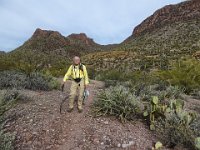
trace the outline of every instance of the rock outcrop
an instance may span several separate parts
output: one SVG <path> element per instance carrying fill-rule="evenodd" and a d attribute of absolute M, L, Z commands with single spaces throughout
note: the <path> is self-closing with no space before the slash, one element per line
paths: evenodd
<path fill-rule="evenodd" d="M 44 51 L 50 51 L 62 48 L 70 44 L 70 41 L 59 33 L 59 32 L 56 31 L 44 30 L 38 28 L 34 33 L 31 38 L 22 45 L 29 49 L 39 50 Z"/>
<path fill-rule="evenodd" d="M 180 21 L 187 21 L 200 18 L 200 0 L 190 0 L 174 5 L 168 5 L 158 10 L 152 15 L 146 19 L 134 29 L 132 36 L 137 36 L 143 34 L 147 32 L 150 32 L 157 28 L 159 28 L 165 25 L 174 23 Z"/>
<path fill-rule="evenodd" d="M 74 42 L 74 41 L 78 41 L 82 43 L 82 44 L 86 44 L 88 46 L 98 45 L 92 40 L 94 39 L 89 38 L 85 33 L 81 33 L 79 34 L 72 34 L 67 37 L 71 42 L 72 45 Z"/>
<path fill-rule="evenodd" d="M 26 51 L 28 50 L 37 52 L 38 54 L 41 52 L 51 56 L 52 58 L 59 57 L 70 58 L 76 55 L 82 56 L 83 54 L 87 54 L 91 52 L 101 50 L 101 48 L 99 44 L 97 44 L 90 38 L 84 33 L 76 34 L 72 34 L 68 36 L 67 37 L 60 34 L 59 32 L 55 31 L 47 30 L 43 30 L 38 28 L 35 31 L 29 40 L 28 40 L 21 46 L 16 49 L 16 51 L 22 51 L 20 50 Z"/>

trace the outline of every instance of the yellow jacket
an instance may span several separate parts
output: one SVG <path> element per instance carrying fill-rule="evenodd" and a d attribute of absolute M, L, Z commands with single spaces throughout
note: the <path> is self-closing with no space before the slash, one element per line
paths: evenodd
<path fill-rule="evenodd" d="M 89 80 L 87 70 L 85 65 L 81 64 L 82 68 L 83 69 L 80 69 L 80 65 L 74 66 L 76 65 L 71 65 L 68 70 L 63 79 L 64 82 L 70 78 L 70 77 L 74 79 L 79 78 L 84 78 L 85 83 L 86 85 L 89 84 Z"/>

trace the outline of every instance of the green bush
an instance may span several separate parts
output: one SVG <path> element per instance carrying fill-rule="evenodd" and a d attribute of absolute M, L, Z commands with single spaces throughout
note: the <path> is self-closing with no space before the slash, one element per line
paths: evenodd
<path fill-rule="evenodd" d="M 183 111 L 180 115 L 176 113 L 172 113 L 165 118 L 165 120 L 160 118 L 161 119 L 157 121 L 157 129 L 156 131 L 158 135 L 163 141 L 167 146 L 172 148 L 176 146 L 177 145 L 181 145 L 186 147 L 192 150 L 195 149 L 195 139 L 200 135 L 200 131 L 199 129 L 200 123 L 198 119 L 186 120 L 190 115 L 190 113 Z"/>
<path fill-rule="evenodd" d="M 154 75 L 154 73 L 142 71 L 124 72 L 116 70 L 108 70 L 106 71 L 98 72 L 95 79 L 105 81 L 105 83 L 106 87 L 113 86 L 114 86 L 120 83 L 120 84 L 124 84 L 124 82 L 131 82 L 131 85 L 140 87 L 153 84 L 158 83 L 160 82 L 157 77 L 157 76 Z"/>
<path fill-rule="evenodd" d="M 150 101 L 152 97 L 156 95 L 161 101 L 164 100 L 169 99 L 173 99 L 182 98 L 181 96 L 184 91 L 180 88 L 177 86 L 169 86 L 164 84 L 162 85 L 158 84 L 150 85 L 140 84 L 136 85 L 132 83 L 128 86 L 132 89 L 130 90 L 143 101 Z"/>
<path fill-rule="evenodd" d="M 10 133 L 6 133 L 2 130 L 0 128 L 0 141 L 1 145 L 0 143 L 0 149 L 3 150 L 14 150 L 14 145 L 15 135 Z"/>
<path fill-rule="evenodd" d="M 158 74 L 159 78 L 163 80 L 168 82 L 169 84 L 178 86 L 184 89 L 187 94 L 191 93 L 194 90 L 200 89 L 200 62 L 197 60 L 191 59 L 187 59 L 189 60 L 182 60 L 173 64 L 171 70 L 161 71 Z"/>
<path fill-rule="evenodd" d="M 35 73 L 31 73 L 29 77 L 27 79 L 27 84 L 25 86 L 26 89 L 37 90 L 50 90 L 55 89 L 59 87 L 59 85 L 56 79 L 55 79 L 50 75 L 46 75 L 36 72 Z"/>
<path fill-rule="evenodd" d="M 115 116 L 123 122 L 126 120 L 132 120 L 138 116 L 141 112 L 141 107 L 139 99 L 138 99 L 126 88 L 122 86 L 114 86 L 116 87 L 111 87 L 107 89 L 106 89 L 100 93 L 99 94 L 94 102 L 93 107 L 93 111 L 95 115 L 95 116 L 99 116 L 106 115 Z"/>
<path fill-rule="evenodd" d="M 9 133 L 9 132 L 4 130 L 3 127 L 4 124 L 6 119 L 3 116 L 4 113 L 8 110 L 15 106 L 17 101 L 20 100 L 27 100 L 30 98 L 24 95 L 19 93 L 19 91 L 15 90 L 7 90 L 5 93 L 0 95 L 0 144 L 0 149 L 5 150 L 12 150 L 14 149 L 14 145 L 15 135 L 14 133 Z"/>
<path fill-rule="evenodd" d="M 28 76 L 25 74 L 20 72 L 12 71 L 2 71 L 4 72 L 0 72 L 0 89 L 10 89 L 14 88 L 19 89 L 23 89 L 40 90 L 50 90 L 58 87 L 59 86 L 57 80 L 52 77 L 51 75 L 47 75 L 37 72 L 30 73 L 30 75 Z"/>
<path fill-rule="evenodd" d="M 16 102 L 20 100 L 21 101 L 25 101 L 30 100 L 30 97 L 26 96 L 27 95 L 22 94 L 17 90 L 13 89 L 15 90 L 8 90 L 2 95 L 0 95 L 0 116 L 6 111 L 13 107 L 16 103 Z"/>
<path fill-rule="evenodd" d="M 96 80 L 95 79 L 97 73 L 94 68 L 93 68 L 89 66 L 85 66 L 87 67 L 87 70 L 89 78 L 90 79 Z"/>
<path fill-rule="evenodd" d="M 117 70 L 109 70 L 105 71 L 99 72 L 97 76 L 96 77 L 97 80 L 107 81 L 108 80 L 117 80 L 121 81 L 124 80 L 123 75 L 123 73 L 122 73 Z"/>

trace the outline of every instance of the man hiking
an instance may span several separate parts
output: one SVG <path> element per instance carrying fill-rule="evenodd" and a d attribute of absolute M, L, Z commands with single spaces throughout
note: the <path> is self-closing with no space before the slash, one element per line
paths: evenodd
<path fill-rule="evenodd" d="M 62 88 L 63 88 L 66 81 L 70 78 L 74 79 L 72 81 L 72 82 L 70 90 L 69 105 L 68 113 L 69 112 L 71 112 L 73 110 L 74 106 L 74 100 L 76 96 L 78 90 L 79 88 L 78 105 L 78 111 L 81 113 L 83 110 L 82 106 L 83 104 L 83 96 L 85 88 L 87 88 L 88 83 L 89 85 L 89 80 L 87 70 L 85 66 L 86 65 L 81 64 L 81 62 L 80 57 L 76 56 L 73 59 L 73 63 L 69 68 L 63 79 L 63 83 Z"/>

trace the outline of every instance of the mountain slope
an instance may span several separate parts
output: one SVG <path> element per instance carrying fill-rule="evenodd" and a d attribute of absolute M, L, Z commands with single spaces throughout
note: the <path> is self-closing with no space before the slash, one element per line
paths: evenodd
<path fill-rule="evenodd" d="M 29 40 L 27 40 L 24 44 L 13 51 L 10 53 L 15 53 L 21 51 L 25 51 L 29 50 L 31 51 L 35 51 L 38 53 L 44 53 L 47 55 L 52 55 L 60 57 L 64 57 L 68 59 L 75 55 L 83 55 L 92 52 L 96 50 L 100 50 L 100 45 L 96 43 L 91 39 L 87 37 L 87 35 L 83 33 L 79 34 L 73 34 L 66 37 L 60 34 L 59 32 L 55 31 L 36 29 L 36 30 Z"/>
<path fill-rule="evenodd" d="M 0 51 L 0 55 L 2 55 L 7 54 L 3 51 Z"/>
<path fill-rule="evenodd" d="M 59 60 L 69 61 L 72 56 L 77 55 L 84 56 L 84 63 L 89 65 L 97 70 L 117 69 L 122 70 L 130 70 L 130 71 L 142 68 L 155 69 L 166 69 L 169 67 L 169 63 L 175 60 L 188 56 L 193 56 L 200 59 L 200 0 L 190 0 L 174 5 L 168 5 L 158 10 L 152 15 L 146 19 L 134 29 L 132 35 L 120 44 L 112 45 L 100 45 L 96 43 L 84 33 L 76 34 L 72 34 L 66 37 L 55 31 L 50 31 L 38 29 L 36 30 L 31 38 L 20 47 L 9 54 L 24 53 L 31 50 L 36 55 L 46 55 L 44 56 L 52 59 L 48 62 Z"/>
<path fill-rule="evenodd" d="M 158 10 L 152 15 L 146 19 L 133 30 L 133 36 L 138 36 L 144 33 L 153 31 L 154 29 L 163 27 L 163 26 L 180 21 L 182 22 L 183 21 L 195 20 L 200 18 L 200 1 L 198 0 L 190 0 L 174 5 L 168 5 Z"/>
<path fill-rule="evenodd" d="M 190 1 L 186 1 L 175 5 L 169 5 L 162 8 L 157 11 L 152 15 L 146 19 L 132 31 L 134 33 L 118 46 L 113 49 L 113 56 L 115 56 L 115 51 L 127 51 L 134 52 L 135 57 L 125 55 L 129 60 L 123 68 L 116 66 L 116 69 L 123 70 L 128 70 L 125 68 L 133 68 L 132 70 L 143 68 L 155 69 L 156 68 L 164 69 L 168 68 L 169 63 L 175 60 L 188 56 L 194 56 L 199 57 L 200 43 L 200 0 L 194 0 Z M 109 69 L 114 67 L 105 67 L 108 66 L 112 66 L 113 61 L 111 61 L 106 64 L 104 69 Z M 90 64 L 91 56 L 89 53 L 88 57 L 85 55 L 86 63 Z M 102 54 L 98 53 L 97 57 L 94 55 L 97 60 L 101 59 L 103 62 Z M 122 64 L 127 61 L 121 60 Z M 132 67 L 126 67 L 130 65 Z"/>

